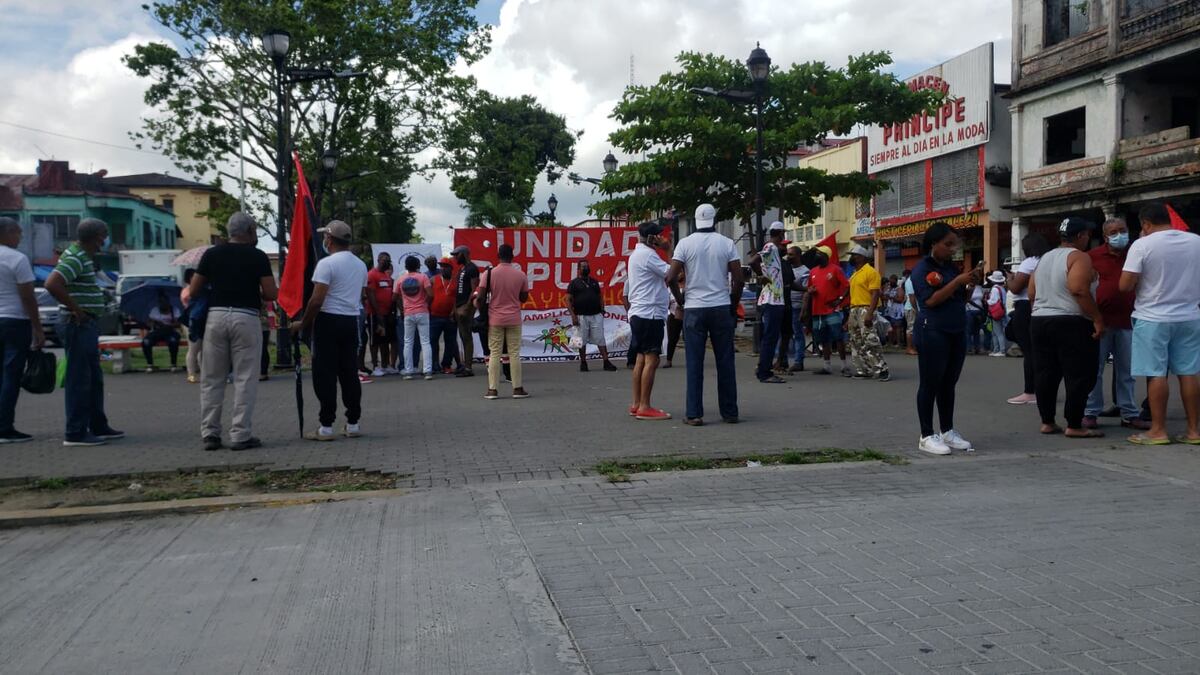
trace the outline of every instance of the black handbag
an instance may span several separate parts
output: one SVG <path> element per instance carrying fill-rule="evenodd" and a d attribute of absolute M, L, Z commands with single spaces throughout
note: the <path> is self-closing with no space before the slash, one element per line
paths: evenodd
<path fill-rule="evenodd" d="M 488 329 L 489 317 L 490 285 L 490 281 L 491 269 L 487 274 L 487 285 L 482 291 L 480 297 L 480 301 L 477 306 L 477 311 L 473 319 L 472 326 L 473 332 L 478 332 L 482 333 Z"/>
<path fill-rule="evenodd" d="M 30 352 L 27 357 L 26 366 L 21 381 L 22 388 L 33 394 L 44 394 L 51 393 L 54 389 L 57 376 L 57 361 L 55 355 L 38 349 Z"/>

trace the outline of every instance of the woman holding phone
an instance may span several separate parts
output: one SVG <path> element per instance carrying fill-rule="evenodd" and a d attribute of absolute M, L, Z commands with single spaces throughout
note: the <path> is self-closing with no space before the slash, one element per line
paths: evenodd
<path fill-rule="evenodd" d="M 973 446 L 954 429 L 953 419 L 956 387 L 965 359 L 968 339 L 964 317 L 969 285 L 982 282 L 982 265 L 963 273 L 953 261 L 960 244 L 959 235 L 946 222 L 936 222 L 927 229 L 923 237 L 922 248 L 925 256 L 914 268 L 911 276 L 917 313 L 913 335 L 914 344 L 918 350 L 919 378 L 917 408 L 921 431 L 919 450 L 935 455 L 948 455 L 954 450 L 973 452 Z M 933 415 L 935 403 L 938 411 L 940 433 L 934 430 Z"/>

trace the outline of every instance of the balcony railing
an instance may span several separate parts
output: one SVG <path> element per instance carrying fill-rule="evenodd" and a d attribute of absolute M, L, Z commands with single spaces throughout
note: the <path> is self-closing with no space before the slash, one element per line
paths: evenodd
<path fill-rule="evenodd" d="M 1136 42 L 1193 28 L 1200 22 L 1200 0 L 1181 0 L 1176 2 L 1122 21 L 1120 25 L 1121 42 Z"/>

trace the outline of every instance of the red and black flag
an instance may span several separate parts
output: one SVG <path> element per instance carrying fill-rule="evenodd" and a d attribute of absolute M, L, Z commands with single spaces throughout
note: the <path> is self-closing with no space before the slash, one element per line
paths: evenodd
<path fill-rule="evenodd" d="M 318 258 L 315 248 L 316 242 L 313 234 L 317 221 L 313 200 L 298 155 L 294 151 L 293 158 L 297 175 L 296 195 L 286 261 L 281 280 L 278 303 L 290 318 L 298 320 L 312 294 L 312 272 Z"/>

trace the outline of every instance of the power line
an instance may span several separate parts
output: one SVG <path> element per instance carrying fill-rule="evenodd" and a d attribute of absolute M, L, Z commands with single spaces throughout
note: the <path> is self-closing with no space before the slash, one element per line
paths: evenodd
<path fill-rule="evenodd" d="M 129 146 L 124 146 L 96 140 L 73 136 L 69 135 L 10 122 L 4 120 L 0 120 L 0 125 L 8 126 L 24 130 L 48 135 L 70 140 L 98 145 L 122 150 L 138 152 L 146 154 L 150 154 L 162 157 L 167 157 L 167 155 L 157 152 Z"/>

